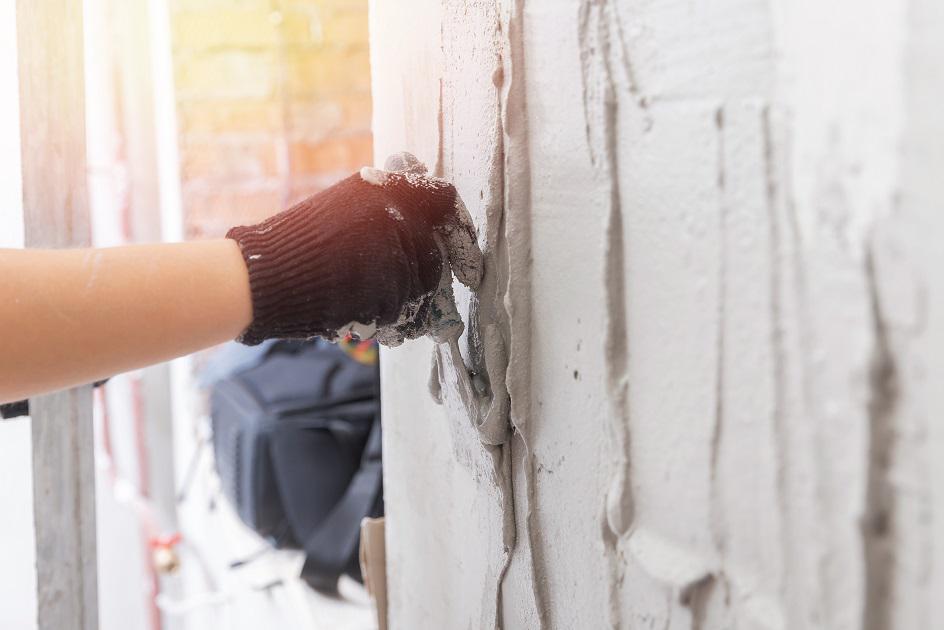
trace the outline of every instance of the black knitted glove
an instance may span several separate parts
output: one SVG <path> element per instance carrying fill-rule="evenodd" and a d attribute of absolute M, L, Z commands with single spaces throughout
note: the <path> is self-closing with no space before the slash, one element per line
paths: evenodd
<path fill-rule="evenodd" d="M 307 338 L 315 335 L 333 339 L 352 331 L 364 339 L 393 330 L 392 339 L 420 337 L 431 324 L 430 304 L 450 259 L 458 279 L 475 289 L 482 275 L 482 262 L 472 225 L 454 187 L 444 180 L 425 176 L 425 169 L 413 158 L 412 171 L 399 173 L 367 169 L 256 225 L 231 229 L 226 236 L 239 243 L 249 274 L 254 320 L 238 340 L 251 346 L 270 338 Z"/>

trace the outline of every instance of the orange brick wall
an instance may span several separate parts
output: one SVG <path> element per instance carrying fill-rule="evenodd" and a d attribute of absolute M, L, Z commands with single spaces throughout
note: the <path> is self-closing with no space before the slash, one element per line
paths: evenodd
<path fill-rule="evenodd" d="M 217 237 L 233 224 L 259 220 L 326 186 L 372 160 L 371 115 L 367 20 L 367 0 L 171 0 L 175 74 L 179 117 L 182 186 L 188 237 Z"/>

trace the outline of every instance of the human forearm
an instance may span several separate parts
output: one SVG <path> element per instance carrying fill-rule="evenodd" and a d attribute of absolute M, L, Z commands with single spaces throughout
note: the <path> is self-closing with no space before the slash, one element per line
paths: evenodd
<path fill-rule="evenodd" d="M 237 245 L 228 239 L 202 242 L 78 250 L 0 250 L 0 403 L 87 382 L 183 355 L 235 338 L 250 324 L 252 312 L 246 268 Z"/>
<path fill-rule="evenodd" d="M 474 226 L 455 188 L 446 181 L 425 176 L 426 168 L 408 153 L 392 156 L 388 171 L 367 168 L 257 224 L 231 228 L 225 241 L 64 251 L 0 250 L 0 403 L 91 381 L 182 355 L 234 338 L 251 345 L 273 338 L 341 337 L 351 331 L 394 346 L 434 329 L 460 335 L 463 326 L 453 303 L 451 270 L 461 282 L 474 289 L 483 275 L 483 261 Z"/>

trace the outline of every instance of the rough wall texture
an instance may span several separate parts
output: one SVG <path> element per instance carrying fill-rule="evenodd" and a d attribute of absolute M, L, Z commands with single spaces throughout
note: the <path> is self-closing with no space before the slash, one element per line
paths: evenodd
<path fill-rule="evenodd" d="M 370 161 L 372 146 L 366 0 L 171 0 L 172 24 L 179 124 L 183 198 L 188 236 L 219 236 L 235 222 L 258 221 L 276 211 L 327 186 Z"/>
<path fill-rule="evenodd" d="M 447 386 L 440 407 L 427 392 L 428 341 L 386 353 L 384 365 L 390 601 L 393 627 L 625 628 L 944 628 L 941 588 L 942 478 L 944 346 L 944 185 L 944 128 L 938 105 L 944 92 L 944 8 L 932 0 L 886 2 L 738 0 L 704 3 L 631 0 L 373 0 L 371 21 L 376 157 L 409 148 L 455 182 L 478 223 L 490 266 L 484 292 L 463 298 L 473 333 L 462 341 L 467 363 L 477 374 L 481 312 L 494 319 L 509 352 L 510 442 L 486 447 Z M 494 403 L 501 384 L 489 379 Z M 434 380 L 450 381 L 448 365 Z"/>

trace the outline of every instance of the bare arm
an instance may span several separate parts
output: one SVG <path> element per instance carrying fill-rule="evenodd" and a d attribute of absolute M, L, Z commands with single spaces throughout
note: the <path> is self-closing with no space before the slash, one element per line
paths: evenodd
<path fill-rule="evenodd" d="M 181 356 L 237 337 L 252 321 L 252 309 L 247 270 L 237 244 L 230 239 L 201 242 L 76 250 L 0 250 L 0 402 L 8 402 L 41 393 L 90 382 L 119 373 Z"/>
<path fill-rule="evenodd" d="M 455 188 L 443 180 L 424 176 L 425 168 L 411 155 L 393 156 L 409 168 L 387 172 L 368 168 L 258 224 L 230 229 L 227 240 L 86 250 L 0 250 L 0 403 L 80 384 L 183 355 L 238 337 L 249 345 L 273 338 L 339 337 L 352 330 L 394 345 L 438 328 L 461 334 L 442 302 L 452 302 L 450 260 L 459 280 L 475 289 L 484 270 L 475 230 Z"/>

